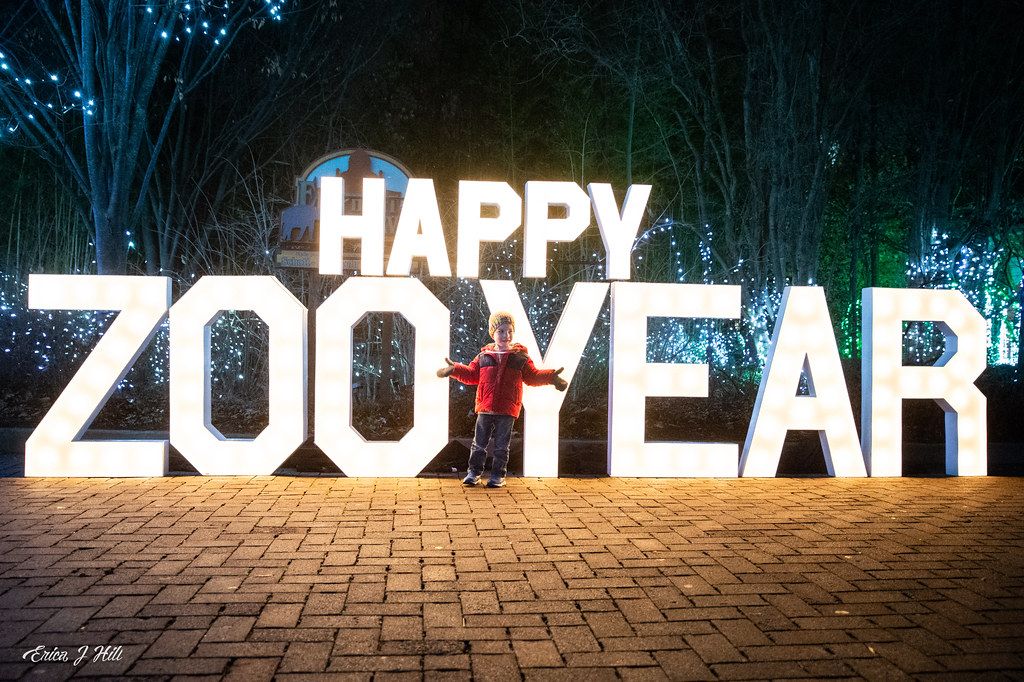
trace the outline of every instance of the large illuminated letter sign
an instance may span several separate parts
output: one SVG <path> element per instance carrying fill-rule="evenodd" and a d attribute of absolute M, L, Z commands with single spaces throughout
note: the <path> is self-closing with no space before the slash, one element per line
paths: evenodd
<path fill-rule="evenodd" d="M 273 473 L 280 465 L 306 438 L 306 387 L 307 371 L 306 310 L 276 278 L 263 276 L 207 276 L 200 279 L 170 310 L 170 438 L 174 446 L 204 475 L 268 475 Z M 224 310 L 246 310 L 255 312 L 269 328 L 269 424 L 255 439 L 227 439 L 213 426 L 211 418 L 210 329 Z"/>
<path fill-rule="evenodd" d="M 959 291 L 866 288 L 862 293 L 863 332 L 862 379 L 862 441 L 870 476 L 900 476 L 902 472 L 902 400 L 932 398 L 941 406 L 945 413 L 945 466 L 947 475 L 973 476 L 987 474 L 986 398 L 973 383 L 986 367 L 986 324 L 982 317 Z M 904 321 L 931 321 L 936 323 L 945 337 L 945 351 L 933 367 L 904 366 L 902 360 Z"/>
<path fill-rule="evenodd" d="M 459 181 L 457 257 L 457 276 L 465 278 L 479 278 L 479 253 L 481 241 L 500 242 L 506 240 L 522 223 L 522 202 L 519 196 L 506 182 Z M 481 212 L 483 206 L 495 206 L 498 215 L 491 217 L 482 216 Z"/>
<path fill-rule="evenodd" d="M 362 195 L 362 214 L 344 215 L 344 179 L 340 177 L 325 176 L 320 179 L 320 272 L 324 274 L 343 274 L 343 239 L 356 239 L 360 240 L 360 273 L 364 275 L 383 275 L 384 225 L 386 189 L 386 181 L 381 178 L 367 178 L 363 180 Z"/>
<path fill-rule="evenodd" d="M 25 476 L 163 476 L 167 470 L 168 441 L 163 440 L 103 441 L 78 441 L 149 342 L 166 313 L 171 301 L 171 281 L 165 277 L 29 275 L 29 307 L 38 309 L 121 310 L 72 379 L 28 439 L 25 448 Z"/>
<path fill-rule="evenodd" d="M 410 275 L 413 257 L 426 257 L 430 275 L 450 277 L 451 271 L 433 181 L 429 179 L 410 179 L 405 194 L 391 252 L 388 260 L 387 275 Z"/>
<path fill-rule="evenodd" d="M 710 477 L 736 477 L 738 470 L 738 446 L 733 444 L 664 442 L 645 442 L 645 400 L 647 396 L 704 397 L 708 395 L 708 366 L 704 364 L 646 363 L 647 323 L 649 317 L 736 318 L 740 313 L 740 287 L 719 285 L 655 284 L 616 282 L 611 285 L 611 312 L 612 324 L 610 352 L 608 467 L 611 476 Z"/>
<path fill-rule="evenodd" d="M 537 364 L 549 369 L 566 368 L 561 377 L 570 383 L 577 367 L 608 290 L 607 283 L 575 283 L 549 344 L 546 354 L 542 355 L 517 290 L 513 282 L 480 280 L 490 311 L 506 310 L 516 319 L 515 340 L 526 347 L 531 357 L 537 360 Z M 556 477 L 558 473 L 559 412 L 566 394 L 547 387 L 524 390 L 523 405 L 526 415 L 524 433 L 524 475 L 532 477 Z"/>
<path fill-rule="evenodd" d="M 449 351 L 449 310 L 417 279 L 378 279 L 355 277 L 349 279 L 317 309 L 315 412 L 315 443 L 347 476 L 416 476 L 448 442 L 449 382 L 439 380 L 435 373 L 439 362 L 443 362 Z M 416 329 L 414 363 L 414 426 L 404 437 L 397 441 L 368 441 L 352 426 L 352 391 L 353 327 L 366 313 L 373 311 L 401 313 Z"/>
<path fill-rule="evenodd" d="M 647 203 L 651 190 L 651 185 L 633 185 L 628 188 L 621 212 L 617 208 L 611 184 L 593 183 L 588 185 L 588 191 L 594 208 L 594 212 L 607 255 L 607 279 L 629 280 L 631 276 L 631 252 Z"/>
<path fill-rule="evenodd" d="M 578 238 L 590 223 L 590 201 L 587 195 L 575 182 L 563 182 L 531 181 L 526 183 L 525 192 L 526 213 L 524 231 L 524 254 L 523 277 L 547 277 L 547 243 L 552 242 L 571 242 Z M 567 215 L 557 218 L 549 217 L 550 206 L 563 206 Z"/>
<path fill-rule="evenodd" d="M 740 475 L 770 477 L 776 475 L 786 434 L 790 430 L 818 430 L 828 473 L 835 476 L 866 476 L 866 471 L 825 297 L 821 287 L 787 287 L 784 292 L 740 464 Z M 810 396 L 796 395 L 801 374 L 806 371 Z"/>

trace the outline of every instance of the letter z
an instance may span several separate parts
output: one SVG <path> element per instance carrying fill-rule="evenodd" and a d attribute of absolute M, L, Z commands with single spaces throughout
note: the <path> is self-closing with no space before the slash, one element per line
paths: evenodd
<path fill-rule="evenodd" d="M 112 310 L 121 311 L 26 442 L 25 476 L 162 476 L 167 472 L 168 440 L 79 441 L 114 390 L 143 351 L 167 314 L 171 299 L 171 281 L 166 277 L 63 275 L 29 275 L 29 307 L 35 309 Z"/>

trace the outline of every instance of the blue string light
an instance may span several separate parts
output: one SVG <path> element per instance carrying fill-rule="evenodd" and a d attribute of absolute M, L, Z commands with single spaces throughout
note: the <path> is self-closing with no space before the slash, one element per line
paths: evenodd
<path fill-rule="evenodd" d="M 24 120 L 38 121 L 37 116 L 31 109 L 48 111 L 61 116 L 77 111 L 86 121 L 97 113 L 97 106 L 94 99 L 89 99 L 87 104 L 74 102 L 82 99 L 85 87 L 80 83 L 69 83 L 67 77 L 61 78 L 61 70 L 40 65 L 36 74 L 20 66 L 24 61 L 3 51 L 0 55 L 0 88 L 5 88 L 10 96 L 23 98 L 25 103 Z M 229 20 L 230 3 L 225 2 L 221 5 L 203 1 L 195 3 L 185 3 L 180 10 L 169 16 L 165 11 L 161 17 L 152 6 L 145 6 L 143 23 L 151 27 L 153 40 L 162 41 L 173 39 L 178 43 L 189 39 L 200 26 L 202 35 L 210 36 L 211 24 L 217 17 L 224 21 Z M 252 24 L 263 18 L 269 18 L 275 21 L 282 21 L 285 0 L 270 0 L 263 3 L 254 2 L 248 3 L 253 9 L 249 17 L 240 17 L 238 25 L 223 25 L 216 30 L 212 42 L 212 48 L 221 46 L 223 38 L 243 24 Z M 19 131 L 19 117 L 15 114 L 0 119 L 0 130 L 11 136 Z M 53 89 L 43 98 L 42 93 L 33 94 L 37 88 L 46 85 Z M 68 96 L 66 88 L 71 88 L 71 97 Z M 48 116 L 43 118 L 50 122 Z"/>

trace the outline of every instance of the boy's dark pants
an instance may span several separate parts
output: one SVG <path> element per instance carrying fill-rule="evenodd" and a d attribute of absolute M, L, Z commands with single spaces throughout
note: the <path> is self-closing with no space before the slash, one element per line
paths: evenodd
<path fill-rule="evenodd" d="M 492 477 L 505 477 L 509 455 L 509 449 L 511 433 L 515 418 L 507 415 L 487 414 L 480 413 L 477 417 L 474 440 L 471 448 L 468 467 L 470 471 L 478 475 L 483 472 L 486 454 L 486 446 L 493 436 L 494 441 L 491 473 Z"/>

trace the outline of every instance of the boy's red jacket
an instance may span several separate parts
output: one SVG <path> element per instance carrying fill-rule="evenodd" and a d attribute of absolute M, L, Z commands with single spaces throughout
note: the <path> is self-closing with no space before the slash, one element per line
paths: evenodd
<path fill-rule="evenodd" d="M 556 375 L 555 370 L 537 369 L 529 357 L 526 347 L 517 343 L 511 344 L 509 352 L 499 353 L 494 343 L 486 345 L 469 365 L 455 363 L 451 377 L 465 384 L 478 385 L 475 409 L 476 413 L 490 413 L 518 417 L 521 412 L 523 383 L 533 386 L 550 384 Z"/>

